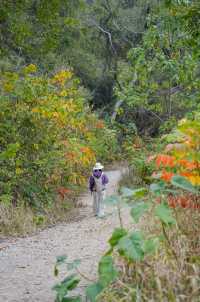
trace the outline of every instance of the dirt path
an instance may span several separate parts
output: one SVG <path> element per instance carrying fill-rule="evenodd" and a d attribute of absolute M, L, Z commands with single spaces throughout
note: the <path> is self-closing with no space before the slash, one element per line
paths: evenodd
<path fill-rule="evenodd" d="M 34 236 L 25 238 L 20 238 L 13 242 L 8 243 L 6 248 L 0 250 L 0 302 L 54 302 L 54 294 L 51 289 L 56 280 L 53 274 L 53 267 L 55 262 L 56 256 L 67 254 L 69 259 L 81 259 L 80 270 L 89 277 L 95 279 L 97 263 L 99 259 L 107 247 L 107 240 L 110 236 L 114 227 L 119 225 L 118 219 L 116 213 L 109 215 L 103 219 L 98 219 L 92 216 L 91 197 L 87 194 L 80 199 L 86 206 L 80 210 L 80 220 L 69 224 L 61 224 L 49 229 L 47 229 Z M 116 192 L 117 186 L 122 174 L 119 170 L 107 172 L 110 180 L 108 195 L 112 194 Z M 87 282 L 82 281 L 78 290 L 82 294 Z M 123 215 L 127 216 L 126 209 Z M 106 212 L 110 212 L 109 207 Z M 129 224 L 126 218 L 126 223 Z"/>

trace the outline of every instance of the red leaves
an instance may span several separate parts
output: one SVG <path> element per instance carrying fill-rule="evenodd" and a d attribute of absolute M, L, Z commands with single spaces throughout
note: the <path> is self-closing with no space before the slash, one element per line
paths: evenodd
<path fill-rule="evenodd" d="M 162 171 L 161 179 L 167 182 L 170 182 L 172 177 L 174 176 L 174 173 L 170 172 L 168 172 L 165 170 Z"/>
<path fill-rule="evenodd" d="M 161 154 L 159 154 L 156 159 L 156 165 L 158 168 L 162 166 L 165 167 L 169 167 L 171 168 L 175 166 L 175 157 L 167 155 Z"/>
<path fill-rule="evenodd" d="M 196 209 L 200 210 L 200 202 L 199 197 L 197 201 L 197 196 L 190 194 L 185 194 L 187 195 L 183 195 L 177 196 L 169 195 L 167 199 L 169 206 L 173 208 L 177 207 L 181 207 L 185 209 Z"/>
<path fill-rule="evenodd" d="M 57 189 L 57 191 L 59 195 L 62 200 L 66 197 L 64 196 L 72 192 L 70 189 L 63 187 L 61 187 Z"/>
<path fill-rule="evenodd" d="M 185 168 L 189 170 L 193 170 L 198 168 L 198 164 L 194 162 L 183 159 L 179 160 L 177 162 L 180 166 Z"/>
<path fill-rule="evenodd" d="M 105 128 L 105 124 L 104 124 L 103 120 L 99 120 L 98 122 L 97 120 L 96 127 L 97 129 L 101 129 Z"/>

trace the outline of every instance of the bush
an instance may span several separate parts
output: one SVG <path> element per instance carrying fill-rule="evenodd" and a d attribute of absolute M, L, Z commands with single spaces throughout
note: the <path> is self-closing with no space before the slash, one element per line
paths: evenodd
<path fill-rule="evenodd" d="M 70 194 L 80 186 L 84 185 L 88 171 L 97 158 L 104 160 L 114 159 L 112 154 L 117 146 L 114 132 L 108 129 L 104 123 L 97 118 L 90 110 L 78 81 L 70 70 L 61 70 L 51 78 L 37 74 L 37 67 L 31 64 L 17 73 L 9 72 L 4 72 L 0 79 L 0 85 L 2 92 L 0 96 L 0 185 L 0 202 L 7 205 L 27 204 L 36 208 L 40 208 L 45 205 L 52 205 L 55 199 L 55 194 L 59 193 L 62 198 Z"/>

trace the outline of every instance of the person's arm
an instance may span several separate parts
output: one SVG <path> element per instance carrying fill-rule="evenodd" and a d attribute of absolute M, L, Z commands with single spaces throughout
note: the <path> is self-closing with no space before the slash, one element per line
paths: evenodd
<path fill-rule="evenodd" d="M 90 176 L 89 181 L 89 190 L 92 192 L 94 188 L 95 183 L 94 178 L 93 176 Z"/>
<path fill-rule="evenodd" d="M 102 184 L 105 185 L 109 183 L 109 180 L 106 174 L 103 174 L 102 179 Z"/>

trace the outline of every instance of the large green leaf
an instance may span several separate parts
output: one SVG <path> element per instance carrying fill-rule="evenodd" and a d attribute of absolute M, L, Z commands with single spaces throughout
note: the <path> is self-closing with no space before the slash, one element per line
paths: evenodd
<path fill-rule="evenodd" d="M 109 242 L 112 247 L 116 246 L 121 238 L 127 235 L 127 231 L 123 228 L 116 228 L 112 234 L 111 239 L 110 237 Z"/>
<path fill-rule="evenodd" d="M 184 190 L 194 193 L 198 193 L 194 186 L 184 177 L 179 175 L 175 175 L 177 176 L 173 176 L 171 180 L 171 183 L 175 186 Z"/>
<path fill-rule="evenodd" d="M 78 275 L 73 274 L 69 276 L 64 279 L 61 283 L 66 286 L 68 290 L 73 290 L 75 287 L 76 289 L 76 287 L 80 281 L 80 279 L 76 276 Z"/>
<path fill-rule="evenodd" d="M 127 197 L 140 198 L 144 196 L 146 194 L 147 190 L 148 189 L 144 188 L 132 189 L 134 190 L 124 187 L 121 190 L 121 191 L 123 195 L 123 197 Z"/>
<path fill-rule="evenodd" d="M 87 287 L 86 292 L 86 294 L 87 298 L 91 301 L 89 302 L 94 302 L 96 301 L 96 297 L 100 294 L 103 289 L 103 286 L 98 282 L 96 283 L 95 283 Z"/>
<path fill-rule="evenodd" d="M 150 187 L 150 191 L 154 193 L 155 194 L 159 195 L 165 190 L 165 186 L 166 186 L 164 182 L 160 181 L 161 182 L 151 184 Z"/>
<path fill-rule="evenodd" d="M 134 204 L 131 209 L 131 215 L 135 221 L 137 223 L 142 215 L 149 209 L 149 204 L 144 202 L 139 202 L 135 204 Z"/>
<path fill-rule="evenodd" d="M 157 250 L 159 243 L 159 238 L 155 237 L 155 238 L 148 239 L 144 241 L 143 246 L 143 250 L 145 254 L 151 254 L 155 253 L 156 249 Z"/>
<path fill-rule="evenodd" d="M 57 293 L 57 295 L 58 301 L 62 301 L 63 298 L 67 295 L 68 291 L 70 291 L 74 289 L 80 281 L 80 279 L 74 274 L 72 274 L 64 279 L 61 283 L 55 285 L 53 288 Z"/>
<path fill-rule="evenodd" d="M 111 205 L 115 205 L 119 204 L 121 200 L 119 196 L 117 195 L 112 195 L 104 199 L 104 203 Z"/>
<path fill-rule="evenodd" d="M 115 280 L 117 276 L 117 272 L 114 266 L 113 262 L 113 258 L 110 256 L 103 256 L 100 261 L 99 264 L 98 270 L 99 276 L 99 281 L 102 286 L 105 287 L 110 284 L 113 280 Z"/>
<path fill-rule="evenodd" d="M 125 257 L 129 260 L 135 261 L 139 261 L 143 259 L 144 255 L 143 248 L 142 249 L 143 237 L 141 233 L 142 232 L 135 232 L 128 236 L 126 236 L 120 239 L 118 245 L 118 249 L 120 254 Z"/>
<path fill-rule="evenodd" d="M 155 208 L 155 213 L 156 215 L 161 221 L 162 222 L 166 224 L 174 224 L 176 222 L 172 215 L 172 211 L 171 210 L 168 206 L 168 205 L 163 203 L 159 205 Z"/>

